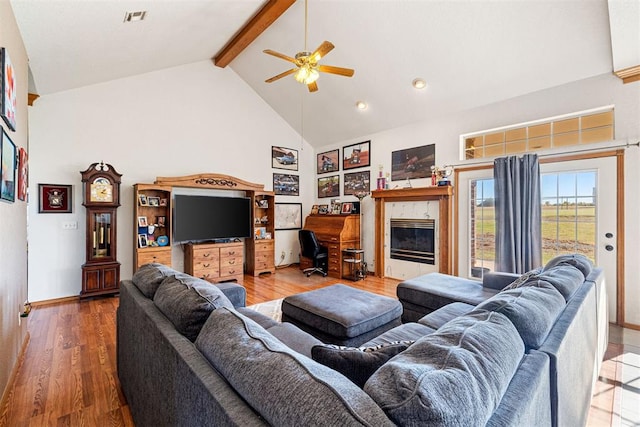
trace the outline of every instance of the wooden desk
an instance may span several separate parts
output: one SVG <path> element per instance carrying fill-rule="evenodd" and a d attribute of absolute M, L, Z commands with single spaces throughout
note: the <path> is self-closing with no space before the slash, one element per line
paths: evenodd
<path fill-rule="evenodd" d="M 325 215 L 315 214 L 307 216 L 305 222 L 304 229 L 313 230 L 321 245 L 328 248 L 328 275 L 332 277 L 340 279 L 343 277 L 342 256 L 342 251 L 348 248 L 355 248 L 360 249 L 360 215 Z M 301 257 L 300 264 L 301 269 L 312 267 L 312 260 L 307 258 Z"/>

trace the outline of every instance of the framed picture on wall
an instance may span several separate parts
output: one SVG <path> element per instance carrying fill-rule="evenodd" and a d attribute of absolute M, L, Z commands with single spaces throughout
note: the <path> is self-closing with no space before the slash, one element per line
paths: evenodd
<path fill-rule="evenodd" d="M 0 115 L 8 126 L 12 131 L 16 131 L 16 106 L 17 92 L 15 71 L 11 62 L 6 48 L 0 48 L 0 71 L 2 75 L 0 81 L 2 95 L 0 99 Z"/>
<path fill-rule="evenodd" d="M 435 144 L 428 145 L 401 150 L 392 152 L 392 167 L 391 180 L 394 181 L 409 179 L 426 178 L 431 176 L 431 166 L 435 165 Z"/>
<path fill-rule="evenodd" d="M 39 213 L 72 213 L 72 185 L 39 184 Z"/>
<path fill-rule="evenodd" d="M 0 199 L 9 202 L 13 203 L 15 199 L 16 186 L 15 179 L 17 164 L 17 154 L 15 145 L 3 128 L 1 135 L 0 148 L 0 175 L 1 179 L 0 184 Z"/>
<path fill-rule="evenodd" d="M 18 163 L 18 173 L 17 190 L 18 200 L 25 201 L 27 196 L 28 180 L 28 153 L 22 146 L 19 150 Z"/>
<path fill-rule="evenodd" d="M 294 171 L 298 171 L 298 150 L 288 148 L 272 146 L 272 167 L 279 169 L 285 169 Z"/>
<path fill-rule="evenodd" d="M 318 198 L 335 197 L 340 195 L 340 175 L 334 175 L 334 176 L 318 178 Z"/>
<path fill-rule="evenodd" d="M 299 176 L 295 175 L 274 173 L 273 176 L 273 187 L 275 195 L 280 195 L 299 196 Z"/>
<path fill-rule="evenodd" d="M 343 170 L 352 169 L 362 167 L 370 166 L 370 141 L 363 142 L 343 147 Z"/>
<path fill-rule="evenodd" d="M 275 203 L 275 230 L 293 230 L 302 228 L 302 203 Z"/>
<path fill-rule="evenodd" d="M 323 174 L 332 172 L 336 172 L 340 170 L 339 149 L 330 151 L 317 154 L 317 174 Z"/>
<path fill-rule="evenodd" d="M 370 169 L 365 171 L 346 173 L 344 175 L 344 182 L 343 195 L 352 195 L 359 191 L 370 191 Z"/>

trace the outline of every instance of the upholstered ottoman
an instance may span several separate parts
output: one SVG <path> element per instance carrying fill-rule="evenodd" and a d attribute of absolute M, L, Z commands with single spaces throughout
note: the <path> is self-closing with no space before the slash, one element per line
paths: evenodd
<path fill-rule="evenodd" d="M 292 323 L 307 332 L 326 343 L 349 346 L 359 346 L 386 331 L 401 324 L 402 305 L 397 300 L 340 284 L 336 284 L 328 287 L 287 297 L 282 302 L 282 320 Z"/>

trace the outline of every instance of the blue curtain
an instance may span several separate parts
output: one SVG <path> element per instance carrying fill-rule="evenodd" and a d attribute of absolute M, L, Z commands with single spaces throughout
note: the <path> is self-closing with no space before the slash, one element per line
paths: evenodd
<path fill-rule="evenodd" d="M 541 198 L 539 164 L 537 154 L 528 154 L 520 158 L 513 156 L 495 159 L 494 164 L 495 198 L 496 244 L 496 271 L 516 273 L 523 273 L 542 265 L 541 208 Z"/>

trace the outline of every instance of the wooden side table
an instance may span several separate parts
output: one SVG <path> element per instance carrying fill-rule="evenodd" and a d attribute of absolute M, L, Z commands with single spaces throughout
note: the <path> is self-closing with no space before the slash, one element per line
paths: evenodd
<path fill-rule="evenodd" d="M 342 250 L 342 262 L 343 278 L 349 279 L 353 281 L 357 281 L 364 278 L 364 274 L 362 272 L 362 267 L 364 256 L 364 250 L 352 248 Z"/>

